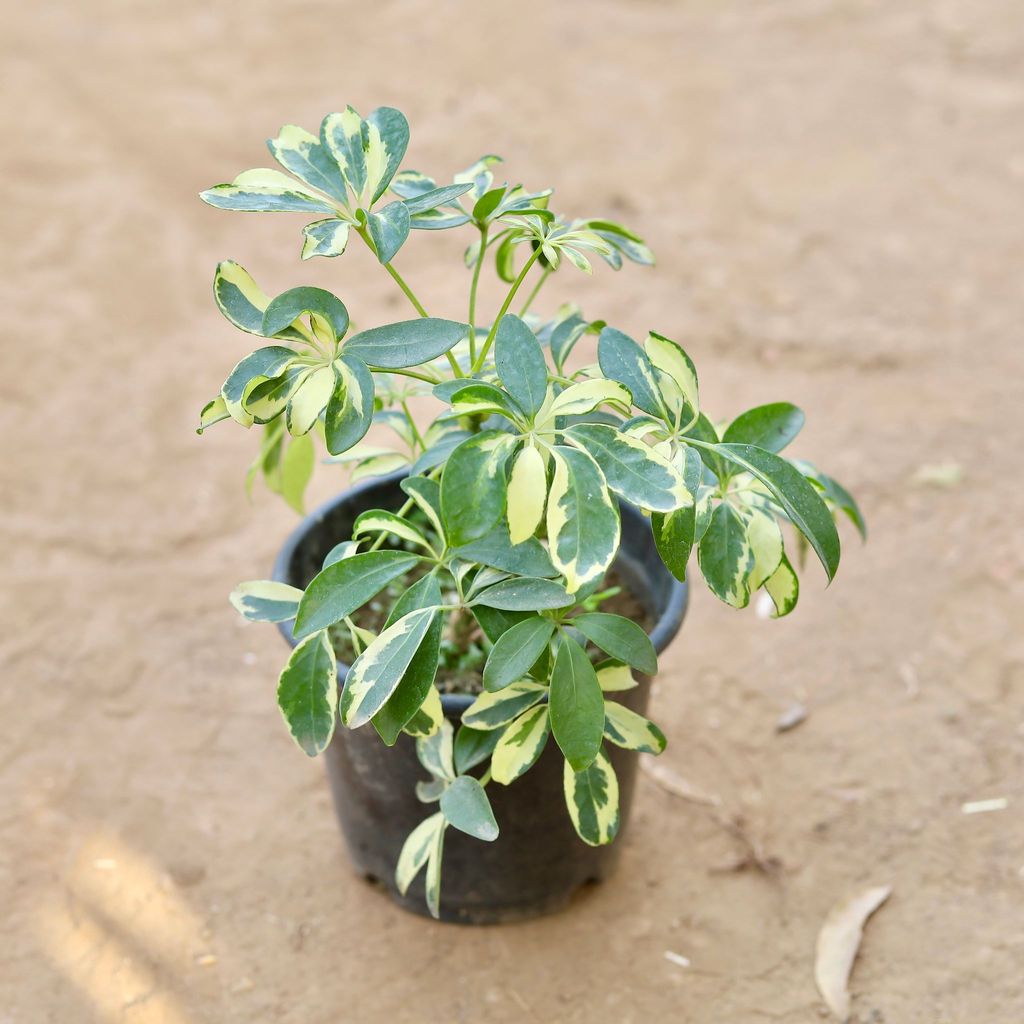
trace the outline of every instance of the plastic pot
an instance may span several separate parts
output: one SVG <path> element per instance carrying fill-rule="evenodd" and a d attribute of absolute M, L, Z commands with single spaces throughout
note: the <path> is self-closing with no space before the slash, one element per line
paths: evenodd
<path fill-rule="evenodd" d="M 440 910 L 441 920 L 478 924 L 510 921 L 546 914 L 564 907 L 580 886 L 606 878 L 614 868 L 628 822 L 638 763 L 636 754 L 605 744 L 619 780 L 621 817 L 619 838 L 608 846 L 593 848 L 580 841 L 569 820 L 563 797 L 563 759 L 552 738 L 537 763 L 511 786 L 492 784 L 487 789 L 501 833 L 496 841 L 487 844 L 450 828 L 445 837 Z M 417 800 L 414 785 L 428 776 L 417 760 L 413 740 L 403 734 L 393 748 L 386 747 L 371 726 L 350 730 L 339 727 L 324 756 L 336 811 L 352 859 L 362 875 L 383 885 L 403 908 L 426 915 L 422 872 L 404 897 L 395 888 L 393 874 L 401 848 L 410 831 L 437 807 Z M 274 579 L 302 588 L 317 574 L 326 555 L 339 541 L 349 538 L 356 516 L 368 508 L 398 509 L 406 497 L 399 487 L 400 473 L 352 488 L 306 517 L 285 543 L 275 564 Z M 658 557 L 648 521 L 635 509 L 622 505 L 622 543 L 615 565 L 625 585 L 656 622 L 650 637 L 659 653 L 667 647 L 681 627 L 687 604 L 687 588 L 671 576 Z M 650 680 L 641 676 L 638 687 L 612 696 L 643 715 L 649 702 Z M 467 695 L 442 694 L 443 712 L 456 728 L 473 698 Z M 281 624 L 282 636 L 294 646 L 289 624 Z M 343 680 L 348 667 L 338 664 L 339 678 Z"/>

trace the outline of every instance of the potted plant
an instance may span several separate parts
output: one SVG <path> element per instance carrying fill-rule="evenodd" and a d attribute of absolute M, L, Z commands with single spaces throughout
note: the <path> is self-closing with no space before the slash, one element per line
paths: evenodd
<path fill-rule="evenodd" d="M 701 411 L 695 365 L 677 342 L 652 331 L 642 343 L 568 305 L 547 321 L 529 312 L 542 286 L 567 265 L 589 274 L 594 256 L 616 269 L 654 261 L 640 237 L 608 219 L 564 219 L 549 208 L 550 191 L 494 183 L 499 157 L 486 156 L 445 185 L 401 167 L 410 133 L 402 113 L 382 106 L 364 119 L 352 108 L 326 116 L 317 135 L 288 125 L 267 146 L 284 171 L 255 168 L 201 194 L 205 202 L 223 209 L 307 214 L 301 258 L 341 256 L 354 236 L 373 253 L 410 302 L 414 318 L 352 332 L 346 303 L 325 289 L 298 286 L 270 299 L 241 266 L 228 260 L 217 267 L 213 289 L 219 309 L 235 326 L 265 341 L 236 365 L 201 415 L 200 433 L 220 420 L 263 428 L 260 452 L 250 471 L 300 509 L 319 441 L 332 462 L 351 462 L 357 487 L 307 518 L 285 546 L 272 579 L 242 583 L 230 600 L 248 620 L 278 623 L 293 649 L 278 681 L 277 704 L 303 752 L 326 755 L 337 808 L 354 859 L 409 906 L 424 905 L 433 916 L 472 921 L 502 920 L 559 907 L 579 884 L 608 872 L 608 845 L 625 822 L 638 752 L 661 753 L 666 737 L 644 715 L 657 656 L 682 625 L 691 553 L 713 594 L 738 609 L 762 591 L 779 617 L 796 606 L 799 579 L 784 542 L 814 551 L 831 581 L 839 564 L 838 512 L 864 527 L 855 502 L 839 484 L 811 466 L 779 455 L 803 426 L 803 413 L 783 401 L 747 410 L 723 427 Z M 392 263 L 413 229 L 467 231 L 468 308 L 455 319 L 434 318 Z M 508 291 L 493 316 L 478 309 L 480 274 L 491 262 Z M 439 411 L 429 424 L 413 418 L 410 402 L 424 395 L 437 399 Z M 368 446 L 362 441 L 373 422 L 392 429 L 394 446 Z"/>

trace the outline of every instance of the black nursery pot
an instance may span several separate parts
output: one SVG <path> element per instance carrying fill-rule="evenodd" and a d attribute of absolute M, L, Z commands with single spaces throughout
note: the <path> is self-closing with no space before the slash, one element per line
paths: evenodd
<path fill-rule="evenodd" d="M 564 907 L 578 887 L 606 878 L 614 868 L 628 821 L 639 755 L 605 744 L 619 780 L 621 817 L 619 838 L 607 847 L 590 847 L 578 838 L 569 819 L 563 796 L 563 757 L 551 739 L 532 769 L 510 786 L 489 785 L 488 792 L 501 835 L 489 844 L 449 828 L 445 837 L 440 909 L 441 920 L 479 924 L 503 922 L 538 916 Z M 350 730 L 339 727 L 324 756 L 335 807 L 351 857 L 363 875 L 383 885 L 403 908 L 426 915 L 422 871 L 404 897 L 395 889 L 394 871 L 403 843 L 413 827 L 437 809 L 416 799 L 415 784 L 429 777 L 417 760 L 414 741 L 404 733 L 393 748 L 386 747 L 371 726 Z M 399 487 L 400 473 L 361 485 L 335 498 L 305 518 L 282 547 L 272 578 L 302 588 L 319 572 L 324 557 L 339 541 L 349 538 L 356 515 L 369 508 L 398 509 L 406 497 Z M 687 588 L 668 573 L 657 553 L 648 521 L 635 508 L 622 505 L 622 544 L 614 565 L 626 586 L 656 622 L 650 636 L 658 653 L 667 647 L 681 627 L 687 604 Z M 639 686 L 612 696 L 643 715 L 649 701 L 650 679 L 641 676 Z M 474 698 L 465 694 L 442 694 L 443 712 L 456 728 Z M 294 646 L 289 624 L 281 624 L 282 635 Z M 348 667 L 338 664 L 339 678 L 343 680 Z"/>

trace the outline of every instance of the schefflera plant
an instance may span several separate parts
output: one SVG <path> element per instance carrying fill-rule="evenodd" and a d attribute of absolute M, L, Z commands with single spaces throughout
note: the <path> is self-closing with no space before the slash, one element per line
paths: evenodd
<path fill-rule="evenodd" d="M 594 255 L 617 270 L 626 262 L 654 262 L 641 238 L 611 220 L 562 218 L 548 209 L 551 192 L 495 183 L 496 156 L 485 156 L 445 185 L 401 165 L 409 137 L 404 115 L 385 106 L 364 119 L 352 109 L 326 116 L 317 135 L 289 125 L 267 146 L 284 170 L 254 169 L 201 194 L 208 204 L 225 209 L 316 214 L 303 230 L 302 258 L 340 256 L 354 234 L 370 249 L 413 306 L 415 318 L 353 333 L 342 299 L 318 287 L 293 288 L 271 300 L 238 263 L 222 262 L 213 282 L 217 306 L 234 325 L 267 341 L 237 364 L 201 415 L 200 432 L 222 419 L 264 427 L 261 451 L 251 470 L 299 508 L 319 436 L 333 461 L 355 462 L 354 478 L 404 471 L 402 507 L 363 511 L 304 591 L 271 580 L 241 583 L 231 598 L 249 621 L 293 622 L 295 647 L 278 680 L 278 704 L 298 745 L 312 757 L 329 745 L 338 719 L 347 728 L 373 727 L 389 746 L 408 733 L 430 778 L 416 789 L 422 802 L 439 806 L 410 833 L 395 874 L 401 892 L 425 866 L 427 905 L 437 915 L 444 836 L 449 826 L 489 842 L 499 835 L 486 787 L 511 784 L 529 770 L 552 740 L 564 757 L 564 796 L 575 829 L 587 844 L 608 844 L 619 830 L 618 786 L 605 744 L 658 755 L 666 744 L 661 730 L 612 696 L 658 668 L 654 647 L 637 622 L 600 610 L 603 582 L 620 544 L 620 499 L 648 513 L 660 556 L 675 578 L 686 580 L 692 552 L 712 593 L 737 609 L 763 590 L 778 617 L 793 611 L 800 585 L 782 530 L 793 528 L 798 554 L 809 545 L 832 580 L 841 558 L 835 516 L 845 512 L 863 533 L 862 515 L 847 490 L 812 466 L 780 455 L 804 424 L 802 412 L 788 402 L 758 406 L 722 426 L 701 411 L 696 367 L 678 342 L 652 331 L 642 343 L 570 306 L 545 322 L 528 312 L 544 283 L 567 264 L 589 273 Z M 471 276 L 465 320 L 433 318 L 392 262 L 413 230 L 462 229 L 472 234 L 464 259 Z M 481 692 L 455 729 L 444 716 L 435 681 L 443 638 L 464 635 L 466 622 L 478 624 L 487 645 Z M 494 316 L 480 319 L 476 303 L 482 269 L 492 253 L 497 276 L 510 286 Z M 360 610 L 401 580 L 413 581 L 394 602 L 379 633 L 358 624 Z M 339 693 L 333 631 L 347 630 L 355 657 Z M 410 399 L 429 394 L 443 403 L 443 412 L 422 428 L 410 414 Z M 372 422 L 391 427 L 397 446 L 369 448 L 361 443 Z M 574 368 L 571 352 L 587 336 L 596 337 L 597 363 Z M 509 309 L 533 272 L 534 279 L 518 314 Z"/>

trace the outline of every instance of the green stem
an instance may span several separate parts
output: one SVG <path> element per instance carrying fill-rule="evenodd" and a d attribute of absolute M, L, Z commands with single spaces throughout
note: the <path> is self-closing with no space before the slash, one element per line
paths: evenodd
<path fill-rule="evenodd" d="M 538 294 L 552 272 L 551 266 L 545 268 L 540 278 L 531 292 L 523 306 L 520 310 L 518 316 L 523 317 L 527 313 Z"/>
<path fill-rule="evenodd" d="M 419 445 L 421 452 L 426 451 L 426 446 L 413 418 L 409 410 L 406 400 L 401 398 L 400 405 L 406 417 L 414 437 L 416 443 Z"/>
<path fill-rule="evenodd" d="M 438 379 L 416 371 L 402 368 L 387 368 L 371 367 L 373 373 L 383 373 L 399 375 L 419 380 L 434 385 L 441 383 Z"/>
<path fill-rule="evenodd" d="M 485 225 L 480 228 L 480 249 L 473 273 L 469 297 L 469 306 L 468 317 L 470 329 L 470 357 L 471 365 L 475 362 L 476 354 L 476 306 L 477 294 L 481 270 L 488 243 L 488 236 L 489 226 Z"/>
<path fill-rule="evenodd" d="M 479 372 L 494 340 L 500 321 L 507 312 L 515 296 L 530 270 L 540 255 L 541 249 L 536 249 L 529 257 L 513 284 L 494 321 L 482 348 L 472 368 L 473 373 Z"/>

